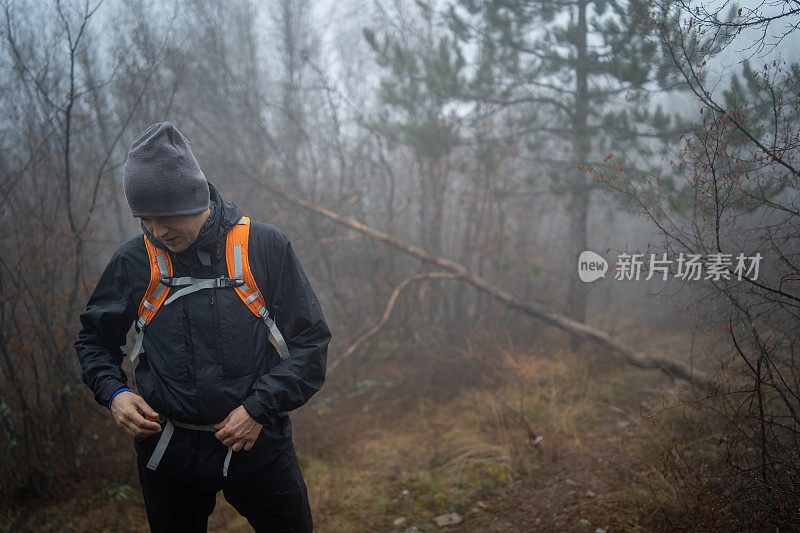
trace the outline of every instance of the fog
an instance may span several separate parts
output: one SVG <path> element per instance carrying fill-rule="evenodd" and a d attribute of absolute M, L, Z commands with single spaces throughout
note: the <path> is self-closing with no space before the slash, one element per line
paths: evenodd
<path fill-rule="evenodd" d="M 278 227 L 291 242 L 332 330 L 325 386 L 292 414 L 292 433 L 319 531 L 473 531 L 768 530 L 798 526 L 800 383 L 795 355 L 798 333 L 798 88 L 799 12 L 795 2 L 727 3 L 567 1 L 523 2 L 361 0 L 323 1 L 28 2 L 3 1 L 0 47 L 0 292 L 0 433 L 3 527 L 14 531 L 148 530 L 133 444 L 86 385 L 74 345 L 90 295 L 121 244 L 143 236 L 123 191 L 123 169 L 130 146 L 149 125 L 168 120 L 185 136 L 206 178 L 249 219 Z M 208 528 L 217 531 L 246 531 L 249 525 L 220 494 Z M 589 250 L 602 273 L 581 268 L 577 257 Z M 121 354 L 129 355 L 137 334 L 132 322 Z M 694 279 L 684 270 L 693 255 L 703 272 Z M 642 259 L 640 271 L 626 270 L 631 254 Z M 133 393 L 136 372 L 122 360 Z"/>

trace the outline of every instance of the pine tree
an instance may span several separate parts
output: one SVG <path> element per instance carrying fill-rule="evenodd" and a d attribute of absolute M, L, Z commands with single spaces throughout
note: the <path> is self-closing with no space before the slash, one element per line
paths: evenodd
<path fill-rule="evenodd" d="M 677 137 L 675 119 L 650 102 L 650 93 L 656 89 L 670 88 L 676 81 L 674 70 L 663 57 L 654 35 L 648 3 L 640 0 L 545 0 L 537 3 L 520 0 L 459 0 L 448 7 L 449 27 L 462 47 L 477 45 L 479 51 L 475 73 L 462 97 L 476 101 L 492 102 L 518 108 L 521 124 L 530 134 L 531 146 L 548 147 L 540 172 L 549 171 L 552 191 L 564 198 L 569 217 L 569 265 L 576 265 L 579 253 L 588 248 L 588 216 L 594 184 L 591 173 L 612 166 L 611 156 L 639 168 L 639 176 L 647 176 L 644 168 Z M 586 290 L 576 275 L 570 275 L 568 316 L 582 322 L 586 320 Z M 578 347 L 577 339 L 573 339 L 573 349 Z"/>

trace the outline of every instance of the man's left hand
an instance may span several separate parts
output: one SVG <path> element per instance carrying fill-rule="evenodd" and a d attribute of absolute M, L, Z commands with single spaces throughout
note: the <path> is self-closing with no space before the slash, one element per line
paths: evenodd
<path fill-rule="evenodd" d="M 218 430 L 215 434 L 216 438 L 220 440 L 225 446 L 232 446 L 233 451 L 249 451 L 253 446 L 260 432 L 262 425 L 252 418 L 242 406 L 240 406 L 235 409 L 221 422 L 213 426 Z"/>

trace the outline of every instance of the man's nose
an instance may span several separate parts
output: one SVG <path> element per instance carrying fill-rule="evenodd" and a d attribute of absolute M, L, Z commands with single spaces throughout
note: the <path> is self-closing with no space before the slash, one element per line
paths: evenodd
<path fill-rule="evenodd" d="M 156 238 L 160 239 L 166 235 L 167 235 L 169 229 L 167 225 L 154 224 L 153 227 L 153 233 Z"/>

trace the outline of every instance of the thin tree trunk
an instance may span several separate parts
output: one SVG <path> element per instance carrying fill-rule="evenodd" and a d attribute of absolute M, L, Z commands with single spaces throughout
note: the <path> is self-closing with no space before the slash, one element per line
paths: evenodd
<path fill-rule="evenodd" d="M 574 183 L 571 190 L 569 206 L 570 232 L 569 264 L 577 267 L 578 255 L 587 247 L 587 221 L 589 205 L 589 191 L 586 171 L 580 167 L 586 163 L 589 139 L 587 132 L 587 90 L 586 39 L 587 29 L 586 14 L 587 0 L 578 0 L 578 18 L 576 52 L 576 86 L 573 121 L 573 131 Z M 585 322 L 586 318 L 587 290 L 586 286 L 575 274 L 569 277 L 569 287 L 567 315 L 572 319 L 579 322 Z M 570 335 L 570 348 L 577 353 L 581 350 L 583 343 L 582 336 Z"/>

